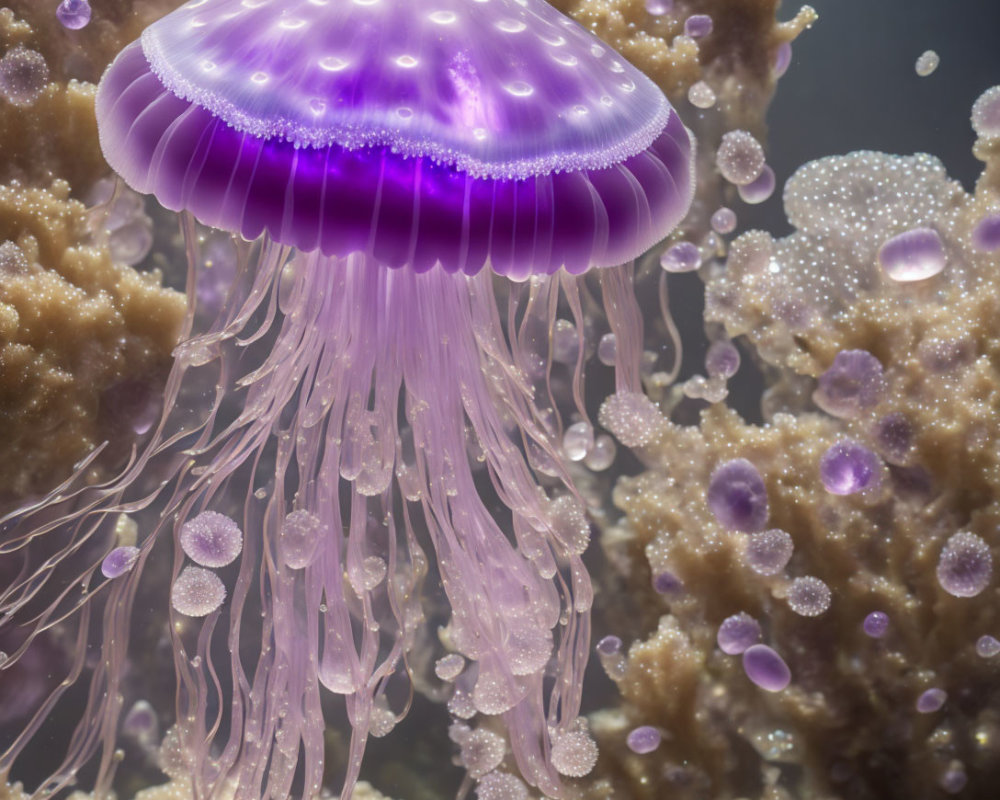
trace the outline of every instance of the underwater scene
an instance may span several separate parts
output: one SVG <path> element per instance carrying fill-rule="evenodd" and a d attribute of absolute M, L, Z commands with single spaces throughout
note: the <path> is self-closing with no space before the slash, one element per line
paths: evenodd
<path fill-rule="evenodd" d="M 996 800 L 1000 794 L 1000 410 L 1000 4 L 985 0 L 181 0 L 0 0 L 0 800 L 466 800 Z"/>

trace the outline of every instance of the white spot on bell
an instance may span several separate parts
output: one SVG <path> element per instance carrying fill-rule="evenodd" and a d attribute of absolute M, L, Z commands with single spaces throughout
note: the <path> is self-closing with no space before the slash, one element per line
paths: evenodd
<path fill-rule="evenodd" d="M 327 56 L 319 61 L 319 65 L 323 70 L 331 72 L 339 72 L 349 66 L 349 62 L 339 57 L 333 56 Z"/>
<path fill-rule="evenodd" d="M 525 82 L 521 81 L 516 81 L 505 86 L 506 91 L 513 96 L 522 97 L 527 97 L 533 94 L 534 88 Z"/>
<path fill-rule="evenodd" d="M 523 32 L 527 26 L 525 23 L 518 20 L 502 20 L 496 24 L 496 27 L 502 31 L 509 33 L 516 33 Z"/>
<path fill-rule="evenodd" d="M 254 73 L 251 77 L 251 79 L 254 83 L 261 84 L 267 83 L 269 81 L 269 77 L 267 73 L 260 71 Z"/>
<path fill-rule="evenodd" d="M 417 66 L 418 60 L 410 55 L 401 55 L 395 59 L 395 63 L 399 66 L 408 69 Z"/>
<path fill-rule="evenodd" d="M 445 25 L 454 23 L 457 19 L 457 15 L 449 11 L 435 11 L 428 15 L 428 19 L 437 24 Z"/>

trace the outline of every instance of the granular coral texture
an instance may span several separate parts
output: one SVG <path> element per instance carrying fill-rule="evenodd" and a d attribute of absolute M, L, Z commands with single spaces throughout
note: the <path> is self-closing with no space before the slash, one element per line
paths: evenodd
<path fill-rule="evenodd" d="M 27 187 L 15 181 L 0 187 L 0 325 L 0 439 L 3 443 L 0 477 L 5 499 L 41 490 L 68 474 L 69 467 L 128 421 L 122 416 L 142 412 L 133 401 L 167 364 L 184 310 L 183 296 L 162 287 L 158 276 L 112 263 L 106 247 L 91 242 L 84 204 L 69 198 L 69 185 L 58 179 L 45 189 Z M 153 401 L 151 389 L 145 401 Z"/>
<path fill-rule="evenodd" d="M 937 798 L 964 782 L 969 797 L 990 797 L 1000 775 L 1000 699 L 994 658 L 977 652 L 977 639 L 1000 631 L 997 581 L 992 572 L 1000 542 L 1000 342 L 995 334 L 1000 305 L 1000 254 L 973 247 L 970 231 L 998 206 L 991 151 L 981 141 L 976 148 L 988 167 L 971 197 L 930 157 L 857 153 L 806 164 L 787 184 L 784 204 L 796 231 L 783 239 L 752 231 L 734 241 L 726 266 L 709 279 L 706 317 L 746 343 L 768 376 L 763 426 L 753 426 L 722 405 L 709 406 L 697 427 L 664 423 L 643 454 L 652 469 L 619 482 L 614 499 L 627 518 L 603 537 L 612 562 L 622 565 L 637 613 L 614 619 L 628 652 L 618 685 L 626 703 L 616 712 L 595 716 L 593 731 L 603 749 L 595 783 L 628 797 L 711 797 Z M 787 531 L 795 549 L 785 569 L 763 576 L 747 563 L 748 535 L 724 528 L 708 505 L 707 488 L 714 470 L 733 459 L 746 459 L 761 473 L 768 500 L 767 529 Z M 761 623 L 762 638 L 791 668 L 790 686 L 767 692 L 750 682 L 738 657 L 723 654 L 714 637 L 724 619 L 741 611 Z M 902 284 L 883 272 L 878 249 L 890 238 L 917 227 L 936 231 L 946 260 L 943 271 Z M 851 494 L 835 493 L 820 467 L 845 448 L 864 453 L 875 471 Z M 665 734 L 654 759 L 627 750 L 624 733 L 639 725 L 653 725 Z M 879 639 L 866 633 L 865 619 L 876 611 L 888 620 Z M 651 577 L 672 574 L 676 591 L 656 593 Z"/>

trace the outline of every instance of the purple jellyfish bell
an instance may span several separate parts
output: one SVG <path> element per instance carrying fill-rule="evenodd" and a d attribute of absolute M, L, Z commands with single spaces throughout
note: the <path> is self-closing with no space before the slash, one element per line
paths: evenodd
<path fill-rule="evenodd" d="M 565 797 L 561 776 L 582 776 L 596 761 L 596 749 L 579 716 L 593 590 L 581 559 L 591 535 L 584 504 L 571 482 L 561 413 L 591 425 L 582 398 L 583 347 L 576 360 L 573 396 L 554 403 L 551 345 L 559 308 L 569 309 L 576 330 L 585 331 L 584 290 L 573 275 L 596 266 L 615 341 L 616 388 L 622 398 L 640 398 L 641 321 L 628 262 L 668 235 L 687 210 L 693 193 L 693 141 L 660 90 L 607 46 L 540 0 L 354 0 L 194 0 L 151 26 L 111 64 L 97 92 L 102 151 L 127 184 L 181 213 L 190 264 L 188 321 L 164 392 L 162 417 L 120 477 L 96 488 L 75 484 L 4 520 L 4 553 L 18 579 L 0 595 L 0 624 L 47 630 L 59 622 L 61 640 L 91 641 L 92 607 L 104 608 L 102 653 L 75 650 L 74 677 L 87 669 L 92 699 L 63 763 L 38 791 L 56 793 L 101 749 L 95 795 L 109 791 L 126 667 L 149 655 L 129 648 L 134 600 L 146 628 L 161 626 L 174 648 L 178 697 L 164 712 L 177 722 L 170 735 L 197 796 L 314 797 L 328 790 L 326 716 L 341 696 L 351 728 L 339 796 L 350 798 L 369 733 L 384 735 L 402 714 L 409 671 L 455 654 L 465 667 L 448 688 L 456 715 L 502 715 L 509 751 L 523 778 L 548 797 Z M 229 288 L 203 305 L 205 260 L 193 218 L 242 236 Z M 108 554 L 109 522 L 127 515 L 144 558 L 98 591 L 75 592 Z M 439 576 L 451 614 L 441 638 L 422 631 L 441 613 L 420 601 L 426 575 Z M 26 750 L 31 732 L 0 754 L 5 770 Z M 170 597 L 160 596 L 171 566 L 155 553 L 174 546 Z M 39 713 L 51 714 L 68 681 Z"/>
<path fill-rule="evenodd" d="M 203 223 L 233 231 L 252 241 L 266 231 L 273 241 L 330 256 L 360 251 L 386 265 L 424 272 L 439 262 L 446 272 L 477 273 L 488 261 L 494 272 L 520 278 L 565 267 L 571 273 L 628 261 L 663 238 L 685 214 L 693 193 L 691 138 L 663 94 L 651 81 L 582 28 L 539 0 L 494 0 L 488 4 L 444 0 L 430 4 L 382 0 L 299 4 L 294 10 L 279 2 L 205 0 L 188 4 L 151 26 L 120 55 L 101 83 L 97 103 L 105 156 L 128 184 L 174 210 L 188 210 Z"/>

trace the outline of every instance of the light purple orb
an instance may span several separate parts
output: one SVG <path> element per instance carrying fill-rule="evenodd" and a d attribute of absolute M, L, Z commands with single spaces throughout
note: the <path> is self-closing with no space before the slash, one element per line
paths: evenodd
<path fill-rule="evenodd" d="M 710 377 L 730 378 L 738 371 L 741 361 L 740 352 L 730 340 L 717 340 L 710 345 L 707 351 L 705 359 L 705 369 Z"/>
<path fill-rule="evenodd" d="M 747 204 L 759 204 L 770 198 L 774 191 L 776 184 L 776 176 L 770 165 L 764 164 L 758 177 L 749 183 L 737 187 L 740 198 Z"/>
<path fill-rule="evenodd" d="M 212 571 L 200 567 L 186 566 L 175 580 L 171 589 L 171 604 L 177 613 L 194 618 L 203 617 L 217 610 L 225 600 L 226 590 L 220 578 Z"/>
<path fill-rule="evenodd" d="M 981 593 L 988 585 L 992 576 L 992 556 L 990 548 L 980 536 L 966 531 L 962 531 L 952 535 L 947 541 L 940 555 L 936 571 L 939 584 L 946 592 L 957 597 L 972 597 Z"/>
<path fill-rule="evenodd" d="M 789 42 L 784 42 L 778 46 L 775 52 L 774 63 L 772 69 L 774 78 L 780 78 L 785 74 L 791 62 L 792 54 L 792 46 Z"/>
<path fill-rule="evenodd" d="M 738 458 L 724 463 L 715 469 L 711 476 L 707 492 L 707 504 L 721 526 L 726 528 L 746 532 L 756 532 L 765 529 L 768 517 L 768 503 L 765 484 L 757 468 L 749 460 Z"/>
<path fill-rule="evenodd" d="M 609 656 L 620 652 L 623 644 L 619 637 L 613 635 L 609 635 L 602 638 L 597 644 L 595 649 L 599 654 Z"/>
<path fill-rule="evenodd" d="M 648 14 L 652 16 L 661 16 L 673 11 L 674 5 L 674 0 L 645 0 L 645 8 Z"/>
<path fill-rule="evenodd" d="M 767 645 L 755 644 L 744 651 L 742 660 L 745 673 L 754 684 L 763 689 L 770 692 L 779 692 L 786 688 L 791 680 L 791 672 L 783 658 L 774 650 Z"/>
<path fill-rule="evenodd" d="M 733 210 L 727 207 L 721 207 L 713 213 L 711 220 L 711 226 L 715 232 L 723 235 L 731 233 L 736 228 L 737 222 L 737 215 Z"/>
<path fill-rule="evenodd" d="M 993 252 L 1000 249 L 1000 212 L 993 212 L 983 216 L 973 229 L 971 236 L 973 247 L 984 252 Z"/>
<path fill-rule="evenodd" d="M 655 728 L 651 726 L 639 726 L 628 733 L 626 740 L 626 744 L 631 751 L 637 754 L 646 754 L 655 751 L 659 746 L 662 738 L 660 732 Z"/>
<path fill-rule="evenodd" d="M 887 277 L 896 282 L 910 282 L 924 280 L 938 274 L 944 269 L 946 262 L 943 244 L 937 231 L 924 227 L 916 227 L 892 237 L 882 244 L 878 252 L 878 261 Z"/>
<path fill-rule="evenodd" d="M 56 15 L 59 21 L 67 30 L 78 30 L 87 26 L 91 20 L 92 10 L 87 0 L 62 0 L 56 10 Z"/>
<path fill-rule="evenodd" d="M 689 16 L 685 21 L 684 26 L 684 34 L 693 38 L 700 38 L 709 35 L 713 29 L 713 21 L 710 15 L 704 14 L 697 14 Z"/>
<path fill-rule="evenodd" d="M 978 638 L 976 644 L 976 649 L 977 655 L 983 658 L 992 658 L 1000 653 L 1000 640 L 990 635 L 983 635 Z"/>
<path fill-rule="evenodd" d="M 811 617 L 820 615 L 829 609 L 832 597 L 831 591 L 825 582 L 813 576 L 805 576 L 794 579 L 787 589 L 787 600 L 792 610 L 799 615 Z"/>
<path fill-rule="evenodd" d="M 844 439 L 834 443 L 821 457 L 819 467 L 821 480 L 826 490 L 834 495 L 848 495 L 875 488 L 880 484 L 880 469 L 881 463 L 877 455 L 856 441 Z"/>
<path fill-rule="evenodd" d="M 814 402 L 830 415 L 841 418 L 852 418 L 878 403 L 884 392 L 883 366 L 877 358 L 865 349 L 839 351 L 829 368 L 819 376 L 813 398 Z"/>
<path fill-rule="evenodd" d="M 107 578 L 112 579 L 119 577 L 132 569 L 140 553 L 139 548 L 132 546 L 120 546 L 109 552 L 102 562 L 101 567 L 102 574 Z"/>
<path fill-rule="evenodd" d="M 916 710 L 920 713 L 932 713 L 940 710 L 943 706 L 947 699 L 947 692 L 939 688 L 930 688 L 923 692 L 917 699 L 915 704 Z"/>
<path fill-rule="evenodd" d="M 968 781 L 968 777 L 964 766 L 961 761 L 953 760 L 942 774 L 939 780 L 939 784 L 943 791 L 951 795 L 959 794 L 965 787 Z"/>
<path fill-rule="evenodd" d="M 661 255 L 660 264 L 665 271 L 675 273 L 688 272 L 698 269 L 701 264 L 701 256 L 697 246 L 687 241 L 681 241 L 671 246 Z"/>
<path fill-rule="evenodd" d="M 887 614 L 881 611 L 874 611 L 865 616 L 862 626 L 864 633 L 871 638 L 881 638 L 885 636 L 888 630 L 890 620 Z"/>
<path fill-rule="evenodd" d="M 747 130 L 733 130 L 723 135 L 716 153 L 716 165 L 723 177 L 728 181 L 738 186 L 750 184 L 760 176 L 765 166 L 765 158 L 762 146 Z"/>
<path fill-rule="evenodd" d="M 49 70 L 44 56 L 38 52 L 19 45 L 7 50 L 0 60 L 0 95 L 13 105 L 19 107 L 26 107 L 31 105 L 40 97 L 49 81 Z"/>
<path fill-rule="evenodd" d="M 652 581 L 654 590 L 658 593 L 665 595 L 676 594 L 683 591 L 683 583 L 674 573 L 667 570 L 656 573 Z"/>
<path fill-rule="evenodd" d="M 793 553 L 794 547 L 792 537 L 786 531 L 779 529 L 771 529 L 761 532 L 752 534 L 747 541 L 744 556 L 746 562 L 752 571 L 760 575 L 768 576 L 780 573 L 787 565 Z"/>
<path fill-rule="evenodd" d="M 759 642 L 762 636 L 761 626 L 754 618 L 745 612 L 740 612 L 725 619 L 719 626 L 716 639 L 721 650 L 728 655 L 738 655 Z"/>
<path fill-rule="evenodd" d="M 985 90 L 974 103 L 971 115 L 972 126 L 977 135 L 985 140 L 1000 137 L 1000 85 Z"/>
<path fill-rule="evenodd" d="M 207 567 L 220 567 L 228 565 L 237 558 L 242 549 L 243 535 L 237 523 L 225 515 L 212 511 L 205 511 L 181 525 L 179 536 L 181 546 L 186 555 L 199 565 Z"/>

